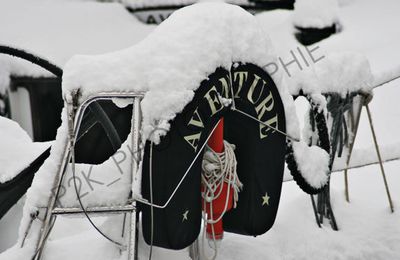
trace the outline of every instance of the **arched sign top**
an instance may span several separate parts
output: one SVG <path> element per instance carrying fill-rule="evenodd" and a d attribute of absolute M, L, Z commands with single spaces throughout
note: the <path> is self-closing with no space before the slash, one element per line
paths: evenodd
<path fill-rule="evenodd" d="M 191 130 L 189 134 L 185 134 L 184 138 L 192 147 L 195 153 L 197 150 L 201 134 L 205 127 L 204 118 L 212 117 L 232 106 L 236 106 L 236 102 L 240 106 L 245 106 L 248 113 L 264 123 L 259 123 L 259 131 L 258 136 L 260 140 L 268 137 L 274 130 L 264 124 L 267 124 L 275 128 L 279 129 L 280 121 L 276 107 L 276 103 L 280 101 L 280 106 L 283 106 L 281 101 L 275 98 L 280 96 L 272 79 L 267 73 L 255 65 L 249 64 L 240 64 L 236 63 L 231 69 L 231 73 L 221 68 L 217 69 L 216 72 L 209 76 L 206 86 L 200 87 L 197 91 L 199 94 L 192 103 L 198 104 L 198 106 L 188 105 L 189 109 L 184 110 L 186 124 L 187 128 Z"/>

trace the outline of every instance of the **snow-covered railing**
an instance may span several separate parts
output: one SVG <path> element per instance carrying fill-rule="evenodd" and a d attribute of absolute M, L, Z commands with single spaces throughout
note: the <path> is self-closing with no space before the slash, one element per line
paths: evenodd
<path fill-rule="evenodd" d="M 346 169 L 352 169 L 364 167 L 380 163 L 375 150 L 375 147 L 369 147 L 364 149 L 357 149 L 352 152 L 352 156 L 349 164 L 346 168 L 346 157 L 336 158 L 334 163 L 332 172 L 340 172 Z M 388 162 L 398 160 L 400 160 L 400 142 L 380 147 L 381 154 L 383 162 Z M 284 182 L 292 181 L 293 179 L 290 174 L 285 172 Z"/>
<path fill-rule="evenodd" d="M 346 169 L 351 169 L 363 167 L 380 163 L 378 158 L 374 147 L 368 147 L 370 148 L 360 149 L 354 150 L 348 167 L 346 167 L 346 162 L 345 158 L 336 158 L 335 162 L 333 166 L 333 172 L 338 172 Z M 395 143 L 380 147 L 381 154 L 383 162 L 388 162 L 400 159 L 400 143 Z"/>

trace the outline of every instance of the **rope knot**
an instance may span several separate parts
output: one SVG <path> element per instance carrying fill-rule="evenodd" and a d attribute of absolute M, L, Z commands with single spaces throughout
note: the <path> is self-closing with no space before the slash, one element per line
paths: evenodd
<path fill-rule="evenodd" d="M 206 151 L 203 158 L 202 167 L 202 184 L 205 188 L 202 194 L 202 196 L 207 202 L 211 202 L 220 196 L 222 191 L 223 182 L 226 182 L 229 186 L 229 188 L 233 188 L 234 196 L 234 207 L 235 209 L 238 199 L 238 195 L 243 185 L 240 181 L 237 175 L 236 166 L 237 168 L 237 162 L 234 150 L 236 148 L 234 144 L 231 144 L 224 140 L 224 152 L 220 153 L 214 152 L 210 147 L 206 146 Z"/>

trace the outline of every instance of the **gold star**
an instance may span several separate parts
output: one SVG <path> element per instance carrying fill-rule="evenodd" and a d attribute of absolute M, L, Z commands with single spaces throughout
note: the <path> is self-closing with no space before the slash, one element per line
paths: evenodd
<path fill-rule="evenodd" d="M 189 210 L 186 210 L 183 214 L 182 222 L 185 222 L 183 221 L 188 220 L 188 216 Z"/>
<path fill-rule="evenodd" d="M 263 207 L 266 203 L 266 205 L 269 205 L 269 201 L 270 197 L 268 195 L 266 191 L 265 196 L 262 196 L 262 200 L 263 200 L 262 205 Z"/>

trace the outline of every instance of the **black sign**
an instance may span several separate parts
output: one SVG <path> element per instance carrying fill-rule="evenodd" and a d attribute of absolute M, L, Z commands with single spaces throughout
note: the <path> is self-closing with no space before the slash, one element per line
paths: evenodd
<path fill-rule="evenodd" d="M 285 137 L 274 130 L 235 111 L 224 105 L 223 98 L 231 99 L 233 95 L 236 107 L 261 121 L 285 132 L 285 119 L 283 106 L 275 84 L 265 71 L 255 65 L 243 64 L 232 68 L 233 88 L 230 87 L 229 72 L 221 68 L 217 69 L 208 79 L 202 82 L 193 99 L 173 121 L 167 135 L 163 137 L 158 145 L 153 145 L 152 160 L 150 160 L 150 142 L 146 143 L 142 175 L 142 196 L 150 201 L 150 187 L 151 183 L 153 204 L 162 205 L 166 203 L 189 167 L 193 163 L 189 172 L 166 208 L 160 209 L 153 207 L 153 215 L 149 205 L 141 205 L 144 240 L 149 244 L 171 249 L 181 249 L 190 245 L 199 235 L 201 223 L 201 163 L 203 155 L 203 147 L 210 133 L 221 117 L 224 117 L 224 136 L 227 141 L 236 145 L 235 151 L 238 162 L 238 174 L 245 187 L 239 194 L 238 207 L 224 217 L 224 229 L 240 234 L 255 235 L 263 233 L 268 230 L 274 221 L 279 201 L 282 182 L 285 150 Z M 150 162 L 152 162 L 152 171 L 150 172 Z"/>
<path fill-rule="evenodd" d="M 201 147 L 205 144 L 207 138 L 218 121 L 227 110 L 223 105 L 219 97 L 222 92 L 222 87 L 228 79 L 228 72 L 223 69 L 217 69 L 207 80 L 202 82 L 193 99 L 185 108 L 182 113 L 178 114 L 171 124 L 171 128 L 166 136 L 162 138 L 160 144 L 153 146 L 152 157 L 152 181 L 153 203 L 160 205 L 165 204 L 199 151 L 200 153 L 180 187 L 166 208 L 162 209 L 153 208 L 153 241 L 151 241 L 151 211 L 149 206 L 142 205 L 142 222 L 144 239 L 149 244 L 171 249 L 181 249 L 190 245 L 199 235 L 201 223 L 201 165 L 203 154 Z M 142 196 L 150 201 L 150 173 L 149 169 L 150 157 L 150 143 L 147 142 L 144 155 L 142 177 Z"/>

